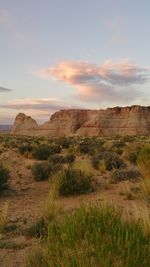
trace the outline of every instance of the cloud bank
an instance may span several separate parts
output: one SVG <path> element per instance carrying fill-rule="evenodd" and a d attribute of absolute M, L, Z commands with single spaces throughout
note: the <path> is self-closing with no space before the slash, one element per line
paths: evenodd
<path fill-rule="evenodd" d="M 26 113 L 28 113 L 26 114 L 32 116 L 39 122 L 43 122 L 50 118 L 50 115 L 56 111 L 63 109 L 79 108 L 79 107 L 71 105 L 59 99 L 55 98 L 28 98 L 26 99 L 21 99 L 13 100 L 4 104 L 0 104 L 0 110 L 6 113 L 11 113 L 11 116 L 15 117 L 17 113 L 21 112 Z"/>
<path fill-rule="evenodd" d="M 12 90 L 13 89 L 3 88 L 5 87 L 0 87 L 0 92 L 4 93 L 3 92 L 5 93 L 6 92 L 11 92 Z"/>
<path fill-rule="evenodd" d="M 143 85 L 147 83 L 150 77 L 150 71 L 148 68 L 144 68 L 137 66 L 133 63 L 127 59 L 125 59 L 115 63 L 111 60 L 106 60 L 103 64 L 99 65 L 86 62 L 81 62 L 65 61 L 58 63 L 55 67 L 43 69 L 39 73 L 41 77 L 48 78 L 53 77 L 58 80 L 74 86 L 77 92 L 76 91 L 75 97 L 79 100 L 90 102 L 94 101 L 96 102 L 103 101 L 110 102 L 114 101 L 125 102 L 132 101 L 141 93 L 137 91 L 138 86 Z"/>

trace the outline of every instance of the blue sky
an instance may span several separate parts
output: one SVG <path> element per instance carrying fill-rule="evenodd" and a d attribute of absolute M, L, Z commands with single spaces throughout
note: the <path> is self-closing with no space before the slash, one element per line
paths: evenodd
<path fill-rule="evenodd" d="M 28 0 L 24 1 L 18 0 L 0 0 L 0 115 L 0 124 L 4 124 L 11 123 L 18 112 L 24 112 L 32 116 L 40 122 L 47 120 L 54 111 L 63 108 L 94 108 L 98 109 L 117 105 L 122 106 L 135 104 L 150 105 L 150 84 L 149 80 L 150 60 L 149 54 L 150 40 L 150 0 L 144 0 L 52 0 Z"/>

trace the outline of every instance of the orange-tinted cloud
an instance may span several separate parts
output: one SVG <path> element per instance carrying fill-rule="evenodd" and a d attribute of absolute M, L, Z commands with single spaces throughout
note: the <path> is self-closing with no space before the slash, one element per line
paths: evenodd
<path fill-rule="evenodd" d="M 25 99 L 21 99 L 13 100 L 4 104 L 0 104 L 0 110 L 7 118 L 7 113 L 11 114 L 11 117 L 15 117 L 17 113 L 22 112 L 24 112 L 31 116 L 33 116 L 36 120 L 40 122 L 45 121 L 50 118 L 50 115 L 56 111 L 61 110 L 59 109 L 64 109 L 69 108 L 67 109 L 75 108 L 79 108 L 76 106 L 74 106 L 62 101 L 62 100 L 55 98 L 29 98 Z"/>
<path fill-rule="evenodd" d="M 150 74 L 149 70 L 146 68 L 142 68 L 137 66 L 133 63 L 127 59 L 125 59 L 115 63 L 111 60 L 105 61 L 102 65 L 93 64 L 86 62 L 80 62 L 66 61 L 58 63 L 55 67 L 51 68 L 44 69 L 40 71 L 40 76 L 46 78 L 53 77 L 58 80 L 62 81 L 75 87 L 77 91 L 76 98 L 83 101 L 112 101 L 116 101 L 120 100 L 120 102 L 124 101 L 133 100 L 138 95 L 137 91 L 135 95 L 134 87 L 139 85 L 144 84 L 148 81 Z"/>

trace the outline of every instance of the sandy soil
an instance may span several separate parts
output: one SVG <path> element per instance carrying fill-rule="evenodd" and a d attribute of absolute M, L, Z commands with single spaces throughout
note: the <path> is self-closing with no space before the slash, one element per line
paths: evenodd
<path fill-rule="evenodd" d="M 34 160 L 26 159 L 15 151 L 7 151 L 0 156 L 11 171 L 11 178 L 10 183 L 11 191 L 6 192 L 6 195 L 0 198 L 0 212 L 7 201 L 9 203 L 8 222 L 8 228 L 13 229 L 10 231 L 3 235 L 0 241 L 0 267 L 25 267 L 25 260 L 27 253 L 31 251 L 32 245 L 35 241 L 34 239 L 25 237 L 23 234 L 23 229 L 35 222 L 40 215 L 41 211 L 41 207 L 47 196 L 49 190 L 49 186 L 48 182 L 38 182 L 34 181 L 30 171 L 29 167 L 33 162 Z M 71 210 L 79 206 L 83 202 L 96 202 L 107 201 L 112 203 L 118 205 L 123 208 L 123 213 L 126 219 L 128 215 L 129 219 L 136 210 L 142 210 L 143 204 L 139 199 L 127 200 L 124 195 L 120 194 L 124 187 L 124 183 L 123 182 L 116 184 L 112 184 L 108 190 L 106 190 L 99 185 L 97 188 L 97 191 L 89 194 L 77 196 L 73 197 L 61 198 L 60 202 L 66 210 Z M 101 182 L 101 176 L 97 179 Z"/>

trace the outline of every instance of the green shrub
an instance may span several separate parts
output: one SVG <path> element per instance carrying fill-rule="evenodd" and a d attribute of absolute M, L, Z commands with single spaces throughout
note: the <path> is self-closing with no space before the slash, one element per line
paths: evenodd
<path fill-rule="evenodd" d="M 32 152 L 33 148 L 33 146 L 29 143 L 24 143 L 19 146 L 19 151 L 22 155 L 23 154 L 27 153 Z"/>
<path fill-rule="evenodd" d="M 33 157 L 39 160 L 47 160 L 50 155 L 50 146 L 46 145 L 41 145 L 37 147 L 36 147 L 33 152 Z"/>
<path fill-rule="evenodd" d="M 40 145 L 34 149 L 33 153 L 33 157 L 39 160 L 46 160 L 52 155 L 56 153 L 60 153 L 62 149 L 61 148 L 59 145 L 51 145 L 51 146 L 43 144 L 44 145 Z"/>
<path fill-rule="evenodd" d="M 49 161 L 53 163 L 53 164 L 57 164 L 57 163 L 61 164 L 68 163 L 70 164 L 74 162 L 76 157 L 75 156 L 74 154 L 69 154 L 65 156 L 59 155 L 55 154 L 57 155 L 54 155 L 50 156 Z"/>
<path fill-rule="evenodd" d="M 96 169 L 100 168 L 99 167 L 100 161 L 101 161 L 101 157 L 99 155 L 97 156 L 92 157 L 92 158 L 91 162 L 93 167 Z"/>
<path fill-rule="evenodd" d="M 85 138 L 79 145 L 79 149 L 80 153 L 86 154 L 93 155 L 100 151 L 104 151 L 104 147 L 103 146 L 104 142 L 105 141 L 94 138 Z"/>
<path fill-rule="evenodd" d="M 76 158 L 77 157 L 73 154 L 68 154 L 67 156 L 66 154 L 65 161 L 65 162 L 70 164 L 74 162 Z"/>
<path fill-rule="evenodd" d="M 138 170 L 130 169 L 128 170 L 115 170 L 112 174 L 112 179 L 115 183 L 116 182 L 127 180 L 130 180 L 135 179 L 140 177 L 140 174 Z"/>
<path fill-rule="evenodd" d="M 54 155 L 53 155 L 49 157 L 49 161 L 54 164 L 58 164 L 56 163 L 62 164 L 66 162 L 66 160 L 64 156 L 60 155 L 56 155 L 58 154 Z"/>
<path fill-rule="evenodd" d="M 57 172 L 56 176 L 54 175 L 53 179 L 58 179 L 62 182 L 61 183 L 59 190 L 59 194 L 65 196 L 73 195 L 76 194 L 80 194 L 88 192 L 93 190 L 91 183 L 91 176 L 80 170 L 77 170 L 72 168 L 68 168 L 58 173 Z"/>
<path fill-rule="evenodd" d="M 111 171 L 109 170 L 122 168 L 126 166 L 122 159 L 116 154 L 115 153 L 107 152 L 103 152 L 101 153 L 97 156 L 92 157 L 92 164 L 94 168 L 98 169 L 99 167 L 100 161 L 102 161 L 103 160 L 105 164 L 106 170 Z"/>
<path fill-rule="evenodd" d="M 113 169 L 117 169 L 125 167 L 125 163 L 123 161 L 117 154 L 113 153 L 106 152 L 104 158 L 105 163 L 106 167 L 106 169 L 110 171 L 111 170 Z"/>
<path fill-rule="evenodd" d="M 33 175 L 35 179 L 35 180 L 40 181 L 47 180 L 49 177 L 51 175 L 57 171 L 61 169 L 61 165 L 57 164 L 53 165 L 47 162 L 44 162 L 40 163 L 34 163 L 36 164 L 32 165 L 31 170 Z"/>
<path fill-rule="evenodd" d="M 72 138 L 61 137 L 63 138 L 59 138 L 58 141 L 56 138 L 56 143 L 62 147 L 64 149 L 68 149 L 70 145 L 71 145 L 73 141 Z"/>
<path fill-rule="evenodd" d="M 9 175 L 9 170 L 5 167 L 4 166 L 1 162 L 0 165 L 0 195 L 4 190 L 8 189 L 8 181 L 10 176 Z"/>

